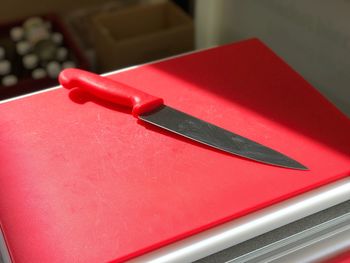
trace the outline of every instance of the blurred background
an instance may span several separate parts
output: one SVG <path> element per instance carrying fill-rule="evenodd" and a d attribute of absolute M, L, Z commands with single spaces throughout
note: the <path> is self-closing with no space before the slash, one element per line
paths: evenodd
<path fill-rule="evenodd" d="M 103 73 L 172 56 L 183 53 L 255 37 L 263 41 L 341 110 L 350 117 L 350 0 L 327 1 L 323 0 L 286 0 L 282 1 L 272 0 L 261 1 L 257 0 L 90 0 L 56 0 L 46 1 L 44 5 L 42 0 L 2 0 L 0 11 L 0 100 L 6 99 L 51 87 L 57 85 L 57 76 L 63 68 L 78 67 L 99 73 Z"/>

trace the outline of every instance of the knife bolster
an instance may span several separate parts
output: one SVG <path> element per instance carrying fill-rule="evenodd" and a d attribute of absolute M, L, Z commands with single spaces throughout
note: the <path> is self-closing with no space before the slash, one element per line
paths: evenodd
<path fill-rule="evenodd" d="M 148 112 L 150 112 L 158 108 L 163 105 L 163 99 L 152 96 L 147 94 L 149 96 L 145 96 L 141 98 L 139 97 L 134 97 L 134 101 L 132 109 L 132 115 L 137 118 L 139 115 L 144 114 Z"/>

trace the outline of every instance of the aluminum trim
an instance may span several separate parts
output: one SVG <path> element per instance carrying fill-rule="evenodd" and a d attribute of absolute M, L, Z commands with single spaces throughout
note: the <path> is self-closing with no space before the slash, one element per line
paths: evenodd
<path fill-rule="evenodd" d="M 350 199 L 350 177 L 343 179 L 300 195 L 243 217 L 229 222 L 192 236 L 131 260 L 132 263 L 140 262 L 167 263 L 171 262 L 178 263 L 192 262 L 218 252 L 235 245 L 295 221 L 346 201 Z"/>

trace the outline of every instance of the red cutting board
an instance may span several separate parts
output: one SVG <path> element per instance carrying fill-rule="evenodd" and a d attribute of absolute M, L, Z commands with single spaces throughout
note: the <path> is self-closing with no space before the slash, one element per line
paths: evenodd
<path fill-rule="evenodd" d="M 14 262 L 91 262 L 122 261 L 225 222 L 349 175 L 350 167 L 350 121 L 325 99 L 308 83 L 258 40 L 248 40 L 120 72 L 109 77 L 164 99 L 166 104 L 254 140 L 292 157 L 308 167 L 311 171 L 299 171 L 266 165 L 220 152 L 137 121 L 128 110 L 95 100 L 77 103 L 75 94 L 61 88 L 0 104 L 0 219 Z"/>

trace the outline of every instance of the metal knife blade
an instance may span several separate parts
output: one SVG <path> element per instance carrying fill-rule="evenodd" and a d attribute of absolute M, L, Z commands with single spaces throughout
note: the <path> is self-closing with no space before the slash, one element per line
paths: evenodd
<path fill-rule="evenodd" d="M 303 170 L 307 170 L 307 168 L 298 162 L 272 149 L 241 136 L 199 119 L 175 109 L 168 106 L 161 106 L 161 107 L 151 112 L 138 116 L 142 120 L 185 137 L 201 143 L 229 153 L 257 161 L 269 164 L 283 167 Z"/>
<path fill-rule="evenodd" d="M 79 87 L 92 94 L 102 99 L 132 108 L 132 112 L 134 116 L 144 121 L 185 137 L 198 142 L 229 153 L 253 160 L 263 163 L 287 168 L 303 170 L 309 169 L 300 163 L 285 155 L 242 136 L 226 130 L 170 107 L 163 104 L 163 100 L 123 84 L 101 76 L 92 73 L 77 69 L 67 69 L 60 72 L 59 81 L 63 87 L 70 89 L 75 87 Z"/>

